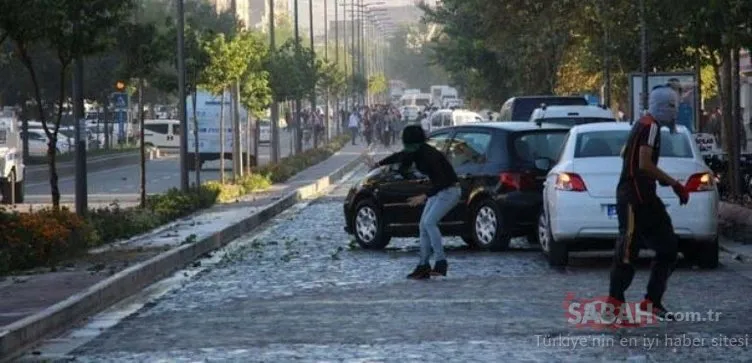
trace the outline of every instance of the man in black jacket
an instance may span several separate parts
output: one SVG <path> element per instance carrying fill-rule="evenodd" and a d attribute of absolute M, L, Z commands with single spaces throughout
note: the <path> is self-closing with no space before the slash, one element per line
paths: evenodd
<path fill-rule="evenodd" d="M 403 130 L 402 139 L 404 147 L 402 151 L 393 154 L 373 165 L 375 167 L 399 163 L 401 168 L 406 169 L 415 164 L 416 169 L 427 176 L 431 183 L 431 188 L 427 193 L 408 198 L 406 202 L 410 207 L 415 207 L 425 203 L 419 224 L 420 230 L 420 262 L 413 272 L 407 276 L 412 279 L 428 279 L 431 275 L 438 276 L 446 276 L 448 267 L 442 243 L 442 236 L 438 226 L 439 221 L 458 203 L 461 193 L 458 178 L 452 166 L 443 153 L 426 143 L 426 137 L 421 127 L 417 125 L 409 125 Z M 436 262 L 432 271 L 430 264 L 431 251 Z"/>

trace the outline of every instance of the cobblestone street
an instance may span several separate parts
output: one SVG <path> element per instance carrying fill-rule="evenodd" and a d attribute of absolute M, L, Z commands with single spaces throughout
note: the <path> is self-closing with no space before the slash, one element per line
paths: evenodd
<path fill-rule="evenodd" d="M 362 172 L 324 197 L 286 212 L 262 229 L 241 239 L 214 255 L 217 262 L 160 297 L 148 301 L 142 308 L 67 354 L 78 362 L 226 361 L 249 362 L 321 361 L 394 362 L 427 361 L 468 362 L 685 361 L 750 361 L 752 356 L 746 335 L 752 333 L 752 316 L 747 293 L 752 287 L 750 265 L 722 254 L 722 266 L 712 272 L 681 266 L 671 279 L 665 302 L 674 311 L 720 311 L 719 321 L 660 323 L 651 327 L 614 330 L 579 328 L 566 321 L 564 302 L 569 292 L 580 298 L 593 298 L 607 293 L 609 253 L 583 257 L 575 254 L 570 267 L 563 271 L 549 268 L 537 247 L 528 245 L 524 239 L 515 240 L 511 251 L 498 253 L 471 251 L 457 238 L 448 238 L 449 277 L 427 281 L 409 281 L 404 278 L 417 262 L 417 239 L 393 239 L 386 251 L 366 251 L 359 248 L 343 230 L 342 200 L 350 186 Z M 640 300 L 647 281 L 647 262 L 642 262 L 628 297 L 630 301 Z M 723 337 L 743 339 L 734 347 Z"/>

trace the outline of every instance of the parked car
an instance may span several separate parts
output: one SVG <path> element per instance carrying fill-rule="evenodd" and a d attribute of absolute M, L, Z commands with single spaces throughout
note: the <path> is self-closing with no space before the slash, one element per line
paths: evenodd
<path fill-rule="evenodd" d="M 530 118 L 530 122 L 543 122 L 562 125 L 563 126 L 572 127 L 576 125 L 601 122 L 617 122 L 614 112 L 605 107 L 587 105 L 589 106 L 545 106 L 535 109 Z"/>
<path fill-rule="evenodd" d="M 498 120 L 501 121 L 524 121 L 529 120 L 534 110 L 544 104 L 548 106 L 578 105 L 583 106 L 589 105 L 587 99 L 581 96 L 523 96 L 519 97 L 512 97 L 505 101 L 500 110 Z"/>
<path fill-rule="evenodd" d="M 177 149 L 180 144 L 180 120 L 157 119 L 155 120 L 145 120 L 144 125 L 144 144 L 147 146 L 152 146 L 167 149 Z"/>
<path fill-rule="evenodd" d="M 483 118 L 477 113 L 465 110 L 460 110 L 442 109 L 432 113 L 430 118 L 431 130 L 437 130 L 446 127 L 461 125 L 476 122 L 484 122 Z"/>
<path fill-rule="evenodd" d="M 29 155 L 32 156 L 39 157 L 47 155 L 49 140 L 44 130 L 43 129 L 29 128 L 28 130 L 29 136 L 28 134 Z M 74 150 L 74 146 L 67 141 L 67 136 L 59 133 L 56 148 L 56 154 L 62 154 L 70 152 Z M 23 141 L 24 133 L 22 130 L 20 133 Z"/>
<path fill-rule="evenodd" d="M 621 150 L 628 137 L 631 127 L 628 123 L 595 123 L 575 127 L 571 129 L 559 161 L 548 174 L 543 195 L 544 207 L 539 217 L 538 227 L 540 244 L 551 265 L 560 266 L 567 264 L 569 251 L 593 250 L 613 248 L 618 232 L 618 224 L 616 212 L 616 189 L 622 167 Z M 718 244 L 717 221 L 719 197 L 712 172 L 705 162 L 689 131 L 682 126 L 677 126 L 677 133 L 671 134 L 665 127 L 661 131 L 661 149 L 659 167 L 670 175 L 686 185 L 690 193 L 689 204 L 681 206 L 671 187 L 658 186 L 657 193 L 666 205 L 676 233 L 680 239 L 680 248 L 684 256 L 695 261 L 702 267 L 715 268 L 718 264 Z"/>
<path fill-rule="evenodd" d="M 431 133 L 428 143 L 445 153 L 459 176 L 462 192 L 460 202 L 438 225 L 445 235 L 461 236 L 468 245 L 491 250 L 504 250 L 509 246 L 510 238 L 520 236 L 537 239 L 537 220 L 542 203 L 543 182 L 548 171 L 546 167 L 552 165 L 566 137 L 568 129 L 560 126 L 544 124 L 540 126 L 527 122 L 486 122 L 449 127 Z M 397 164 L 373 169 L 349 191 L 344 203 L 345 231 L 353 235 L 363 248 L 378 249 L 386 247 L 392 237 L 405 237 L 418 236 L 422 206 L 411 207 L 406 203 L 407 198 L 424 193 L 430 188 L 429 179 L 414 168 L 403 170 Z"/>

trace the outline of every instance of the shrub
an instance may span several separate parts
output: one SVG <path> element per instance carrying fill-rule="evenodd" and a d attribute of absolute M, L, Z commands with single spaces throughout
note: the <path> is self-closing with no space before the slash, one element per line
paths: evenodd
<path fill-rule="evenodd" d="M 44 209 L 29 213 L 10 212 L 0 208 L 0 274 L 41 266 L 52 266 L 62 260 L 73 256 L 95 246 L 133 237 L 213 205 L 218 201 L 230 201 L 248 193 L 269 188 L 274 183 L 283 182 L 304 169 L 324 160 L 343 147 L 349 138 L 339 137 L 324 147 L 283 159 L 277 164 L 256 168 L 253 173 L 232 184 L 223 185 L 217 182 L 208 182 L 185 193 L 177 189 L 172 189 L 162 194 L 147 197 L 146 208 L 122 208 L 117 204 L 90 211 L 85 220 L 65 208 L 58 211 Z"/>
<path fill-rule="evenodd" d="M 97 238 L 95 233 L 86 222 L 73 213 L 66 209 L 56 211 L 49 209 L 43 209 L 33 213 L 8 212 L 0 209 L 0 265 L 0 273 L 6 273 L 13 270 L 26 269 L 41 266 L 51 266 L 62 259 L 69 257 L 81 250 L 90 247 L 93 240 Z"/>

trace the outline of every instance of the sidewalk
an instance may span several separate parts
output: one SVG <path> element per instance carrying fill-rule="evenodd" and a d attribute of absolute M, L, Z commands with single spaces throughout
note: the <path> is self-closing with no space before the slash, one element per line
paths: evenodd
<path fill-rule="evenodd" d="M 84 294 L 93 289 L 94 285 L 135 265 L 154 258 L 166 251 L 201 242 L 206 239 L 213 239 L 217 247 L 230 241 L 218 241 L 228 238 L 230 233 L 217 238 L 216 234 L 238 225 L 238 232 L 247 233 L 241 229 L 256 227 L 247 220 L 255 215 L 254 222 L 261 224 L 289 206 L 282 206 L 270 212 L 265 209 L 285 198 L 292 199 L 288 196 L 307 184 L 319 182 L 335 173 L 346 173 L 343 167 L 351 169 L 357 166 L 367 148 L 361 144 L 354 146 L 349 144 L 326 160 L 299 173 L 283 184 L 275 184 L 270 190 L 249 195 L 235 203 L 220 204 L 194 215 L 172 223 L 139 237 L 94 249 L 88 255 L 58 267 L 56 271 L 40 269 L 21 276 L 0 277 L 0 344 L 4 335 L 9 329 L 8 325 L 42 311 L 78 294 Z M 164 263 L 176 263 L 166 258 Z M 87 315 L 97 311 L 85 311 Z M 0 357 L 4 348 L 0 346 Z"/>

